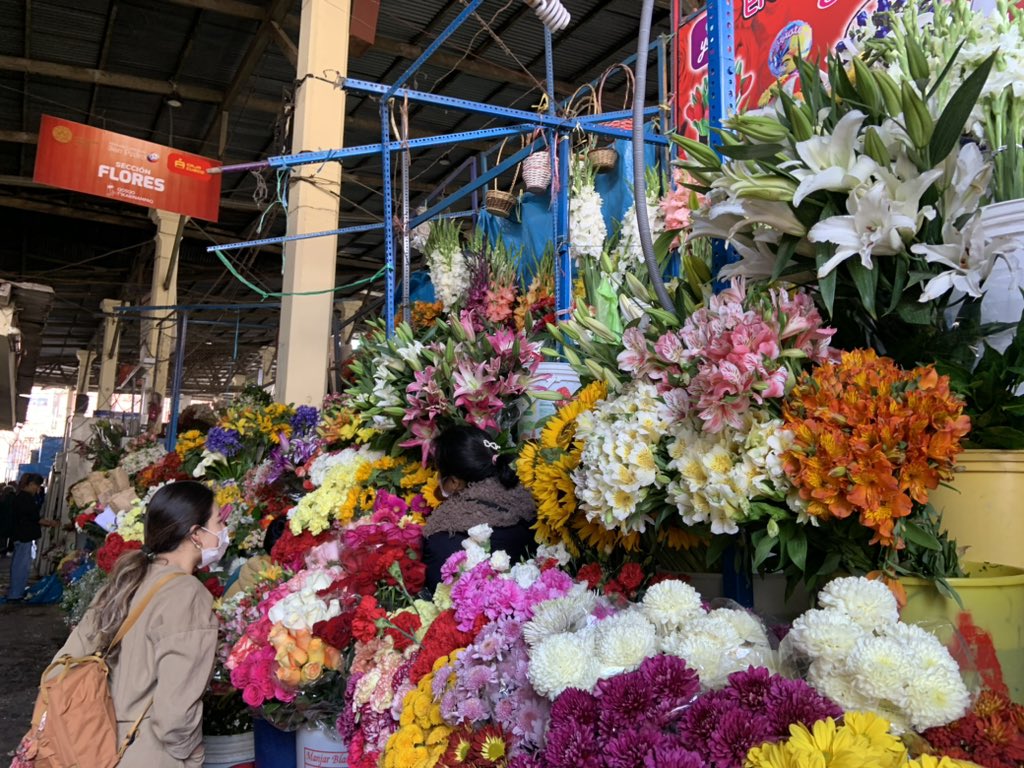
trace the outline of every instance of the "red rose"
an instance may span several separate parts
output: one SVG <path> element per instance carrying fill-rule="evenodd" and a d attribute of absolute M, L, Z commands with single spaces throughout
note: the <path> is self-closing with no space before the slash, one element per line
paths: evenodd
<path fill-rule="evenodd" d="M 582 567 L 577 574 L 577 581 L 586 582 L 590 589 L 595 589 L 600 585 L 603 578 L 603 573 L 600 565 L 596 563 L 591 563 Z"/>
<path fill-rule="evenodd" d="M 215 599 L 222 597 L 225 591 L 222 583 L 216 576 L 203 580 L 203 584 Z"/>
<path fill-rule="evenodd" d="M 352 634 L 355 639 L 365 643 L 372 641 L 376 637 L 378 629 L 377 622 L 386 617 L 386 613 L 378 604 L 375 598 L 371 596 L 364 596 L 356 610 L 352 623 Z"/>
<path fill-rule="evenodd" d="M 399 652 L 403 652 L 414 643 L 413 635 L 421 628 L 421 620 L 418 614 L 412 613 L 400 613 L 390 621 L 395 626 L 387 629 L 386 634 L 393 639 L 395 649 Z"/>
<path fill-rule="evenodd" d="M 346 613 L 329 620 L 315 624 L 312 631 L 313 635 L 329 645 L 339 650 L 345 650 L 352 642 L 352 613 Z"/>
<path fill-rule="evenodd" d="M 618 580 L 625 588 L 631 592 L 635 592 L 643 582 L 645 578 L 644 572 L 641 566 L 636 563 L 626 563 L 621 569 L 618 576 Z"/>

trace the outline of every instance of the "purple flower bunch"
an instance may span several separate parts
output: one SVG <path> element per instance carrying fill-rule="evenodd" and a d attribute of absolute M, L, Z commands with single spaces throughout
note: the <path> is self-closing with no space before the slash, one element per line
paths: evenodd
<path fill-rule="evenodd" d="M 742 768 L 749 750 L 766 742 L 775 742 L 788 738 L 790 725 L 800 723 L 808 726 L 827 717 L 839 718 L 843 710 L 802 681 L 786 679 L 759 667 L 732 674 L 726 688 L 699 695 L 699 678 L 681 659 L 671 656 L 657 656 L 646 659 L 636 671 L 601 681 L 594 694 L 568 689 L 553 702 L 546 746 L 541 756 L 543 768 Z"/>
<path fill-rule="evenodd" d="M 504 618 L 486 625 L 476 639 L 459 657 L 449 670 L 455 674 L 455 686 L 450 690 L 445 690 L 449 675 L 443 673 L 435 676 L 435 696 L 440 698 L 441 712 L 447 722 L 469 722 L 473 724 L 497 723 L 511 737 L 510 754 L 533 753 L 541 747 L 550 710 L 550 703 L 534 691 L 528 679 L 529 658 L 528 650 L 522 635 L 522 623 L 510 618 Z"/>
<path fill-rule="evenodd" d="M 205 450 L 214 453 L 219 453 L 229 460 L 241 452 L 243 447 L 241 436 L 237 430 L 219 427 L 212 427 L 206 436 Z"/>
<path fill-rule="evenodd" d="M 564 596 L 575 585 L 571 576 L 555 567 L 539 573 L 532 581 L 526 579 L 516 580 L 510 573 L 497 571 L 489 560 L 484 560 L 461 575 L 453 587 L 451 595 L 458 627 L 461 631 L 470 631 L 481 616 L 491 621 L 508 617 L 520 622 L 525 622 L 532 618 L 532 609 L 538 603 Z M 466 560 L 462 552 L 447 561 L 442 572 L 446 579 L 453 576 L 453 568 Z"/>
<path fill-rule="evenodd" d="M 307 437 L 313 434 L 319 422 L 319 410 L 313 406 L 304 405 L 298 407 L 295 412 L 290 421 L 293 438 L 298 437 Z"/>
<path fill-rule="evenodd" d="M 659 655 L 646 659 L 637 670 L 601 681 L 593 694 L 573 689 L 564 692 L 553 702 L 546 744 L 541 756 L 542 768 L 684 768 L 705 768 L 702 756 L 688 748 L 673 728 L 681 713 L 700 691 L 698 675 L 676 656 Z"/>

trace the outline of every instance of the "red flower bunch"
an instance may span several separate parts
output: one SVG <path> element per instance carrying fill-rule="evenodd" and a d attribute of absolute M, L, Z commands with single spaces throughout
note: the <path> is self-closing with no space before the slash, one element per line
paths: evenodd
<path fill-rule="evenodd" d="M 110 574 L 121 555 L 127 552 L 141 549 L 143 543 L 135 541 L 126 542 L 118 533 L 108 535 L 103 545 L 97 550 L 96 557 L 97 566 L 105 572 Z"/>
<path fill-rule="evenodd" d="M 925 731 L 923 735 L 937 753 L 957 759 L 967 760 L 987 768 L 1019 768 L 1024 762 L 1024 706 L 1014 703 L 1004 694 L 984 690 L 969 713 L 951 724 Z"/>
<path fill-rule="evenodd" d="M 208 574 L 198 573 L 197 575 L 200 579 L 202 583 L 214 598 L 217 599 L 223 596 L 225 589 L 223 582 L 218 577 Z"/>
<path fill-rule="evenodd" d="M 274 562 L 291 571 L 299 571 L 304 567 L 306 554 L 315 547 L 328 541 L 332 534 L 329 530 L 315 536 L 305 530 L 298 537 L 292 533 L 290 527 L 286 526 L 285 531 L 274 545 L 271 551 L 271 557 Z"/>
<path fill-rule="evenodd" d="M 78 514 L 74 519 L 74 526 L 80 531 L 84 531 L 87 525 L 92 524 L 98 515 L 99 514 L 95 511 Z"/>
<path fill-rule="evenodd" d="M 188 475 L 182 471 L 182 459 L 176 452 L 172 451 L 164 455 L 160 460 L 140 471 L 136 477 L 136 483 L 143 488 L 151 488 L 166 482 L 185 480 L 189 479 Z"/>
<path fill-rule="evenodd" d="M 402 653 L 413 644 L 415 633 L 422 627 L 422 618 L 415 612 L 402 612 L 389 619 L 391 626 L 386 629 L 385 635 L 391 637 L 396 651 Z"/>
<path fill-rule="evenodd" d="M 381 607 L 373 596 L 364 596 L 358 606 L 352 619 L 352 635 L 358 642 L 369 643 L 377 637 L 378 623 L 387 617 L 387 612 Z"/>
<path fill-rule="evenodd" d="M 420 526 L 399 524 L 408 508 L 403 500 L 381 489 L 377 495 L 374 514 L 370 523 L 354 526 L 343 533 L 342 563 L 346 573 L 334 586 L 358 595 L 373 595 L 382 587 L 399 587 L 394 572 L 397 566 L 405 591 L 413 595 L 419 593 L 425 585 L 426 569 L 421 556 L 422 537 Z"/>
<path fill-rule="evenodd" d="M 454 650 L 468 646 L 476 636 L 477 631 L 467 632 L 459 631 L 453 608 L 440 613 L 428 629 L 422 641 L 420 649 L 417 653 L 410 671 L 410 681 L 417 685 L 423 677 L 430 673 L 436 660 L 449 654 Z"/>
<path fill-rule="evenodd" d="M 647 580 L 647 575 L 639 564 L 630 562 L 622 566 L 614 577 L 598 563 L 590 563 L 584 566 L 578 571 L 576 579 L 580 582 L 586 583 L 591 590 L 598 590 L 608 597 L 627 601 L 635 598 L 640 588 Z"/>

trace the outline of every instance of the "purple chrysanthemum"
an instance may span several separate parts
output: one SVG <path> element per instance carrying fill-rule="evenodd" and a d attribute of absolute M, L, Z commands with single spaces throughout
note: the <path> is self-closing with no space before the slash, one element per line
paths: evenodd
<path fill-rule="evenodd" d="M 600 718 L 600 710 L 597 699 L 591 693 L 575 689 L 567 689 L 558 696 L 552 705 L 551 712 L 551 728 L 558 728 L 570 722 L 585 728 L 595 728 Z"/>
<path fill-rule="evenodd" d="M 219 427 L 213 427 L 207 435 L 205 445 L 205 450 L 214 453 L 218 453 L 230 459 L 237 455 L 242 450 L 242 443 L 240 434 L 236 430 Z"/>
<path fill-rule="evenodd" d="M 673 746 L 660 746 L 649 751 L 644 760 L 643 768 L 706 768 L 705 762 L 699 754 L 681 747 Z"/>
<path fill-rule="evenodd" d="M 695 671 L 686 666 L 685 661 L 679 657 L 668 655 L 656 655 L 646 659 L 638 669 L 652 704 L 652 716 L 659 717 L 663 725 L 679 716 L 684 708 L 700 693 L 699 679 Z"/>
<path fill-rule="evenodd" d="M 603 745 L 604 761 L 606 768 L 643 768 L 648 754 L 652 751 L 667 746 L 667 740 L 660 730 L 653 727 L 645 727 L 637 728 L 635 723 L 633 728 L 622 732 L 609 740 Z"/>
<path fill-rule="evenodd" d="M 772 684 L 772 674 L 765 668 L 749 667 L 747 670 L 733 673 L 728 677 L 728 686 L 721 692 L 724 699 L 732 704 L 753 711 L 759 711 L 763 709 Z"/>
<path fill-rule="evenodd" d="M 763 743 L 769 739 L 771 728 L 767 717 L 739 708 L 733 708 L 726 711 L 719 720 L 716 728 L 707 743 L 706 755 L 714 768 L 741 768 L 750 749 Z"/>
<path fill-rule="evenodd" d="M 639 671 L 619 675 L 602 681 L 598 684 L 597 693 L 600 715 L 598 723 L 598 734 L 604 740 L 610 739 L 622 732 L 635 733 L 638 723 L 647 722 L 647 715 L 654 702 L 643 676 Z"/>
<path fill-rule="evenodd" d="M 707 744 L 717 727 L 718 721 L 726 711 L 727 707 L 715 693 L 709 693 L 698 698 L 693 703 L 681 716 L 678 723 L 678 729 L 685 743 L 700 746 Z"/>
<path fill-rule="evenodd" d="M 543 756 L 545 765 L 549 768 L 577 768 L 584 766 L 591 768 L 601 768 L 602 762 L 599 757 L 600 747 L 593 728 L 580 726 L 571 722 L 564 722 L 562 726 L 549 731 Z"/>
<path fill-rule="evenodd" d="M 772 740 L 788 738 L 790 725 L 799 723 L 810 727 L 813 723 L 830 717 L 835 719 L 842 715 L 842 709 L 832 701 L 801 680 L 790 680 L 776 675 L 772 680 L 766 699 L 766 711 L 770 726 Z"/>

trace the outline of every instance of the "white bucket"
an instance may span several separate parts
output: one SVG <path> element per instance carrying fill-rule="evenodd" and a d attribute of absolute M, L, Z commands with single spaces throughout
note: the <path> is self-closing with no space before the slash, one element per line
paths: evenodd
<path fill-rule="evenodd" d="M 982 300 L 981 319 L 983 323 L 1017 323 L 1024 311 L 1024 298 L 1019 291 L 1024 279 L 1024 200 L 1012 200 L 983 207 L 981 216 L 986 236 L 990 238 L 1006 238 L 1017 241 L 1019 248 L 1006 254 L 1006 259 L 998 260 L 986 284 L 986 292 Z M 1014 336 L 1013 329 L 988 337 L 987 342 L 1001 353 L 1008 347 Z"/>
<path fill-rule="evenodd" d="M 348 764 L 348 753 L 347 746 L 334 731 L 328 732 L 318 728 L 307 727 L 300 729 L 297 733 L 296 748 L 296 768 L 346 768 Z"/>
<path fill-rule="evenodd" d="M 537 373 L 540 380 L 535 386 L 536 390 L 551 392 L 563 390 L 571 395 L 577 392 L 581 385 L 579 376 L 567 362 L 541 362 L 538 367 Z M 544 420 L 555 413 L 557 409 L 557 403 L 544 400 L 534 399 L 522 419 L 520 429 L 522 437 L 533 438 L 539 437 L 540 428 Z"/>
<path fill-rule="evenodd" d="M 204 736 L 203 740 L 205 751 L 204 768 L 251 768 L 255 763 L 255 746 L 253 732 L 226 736 Z"/>

